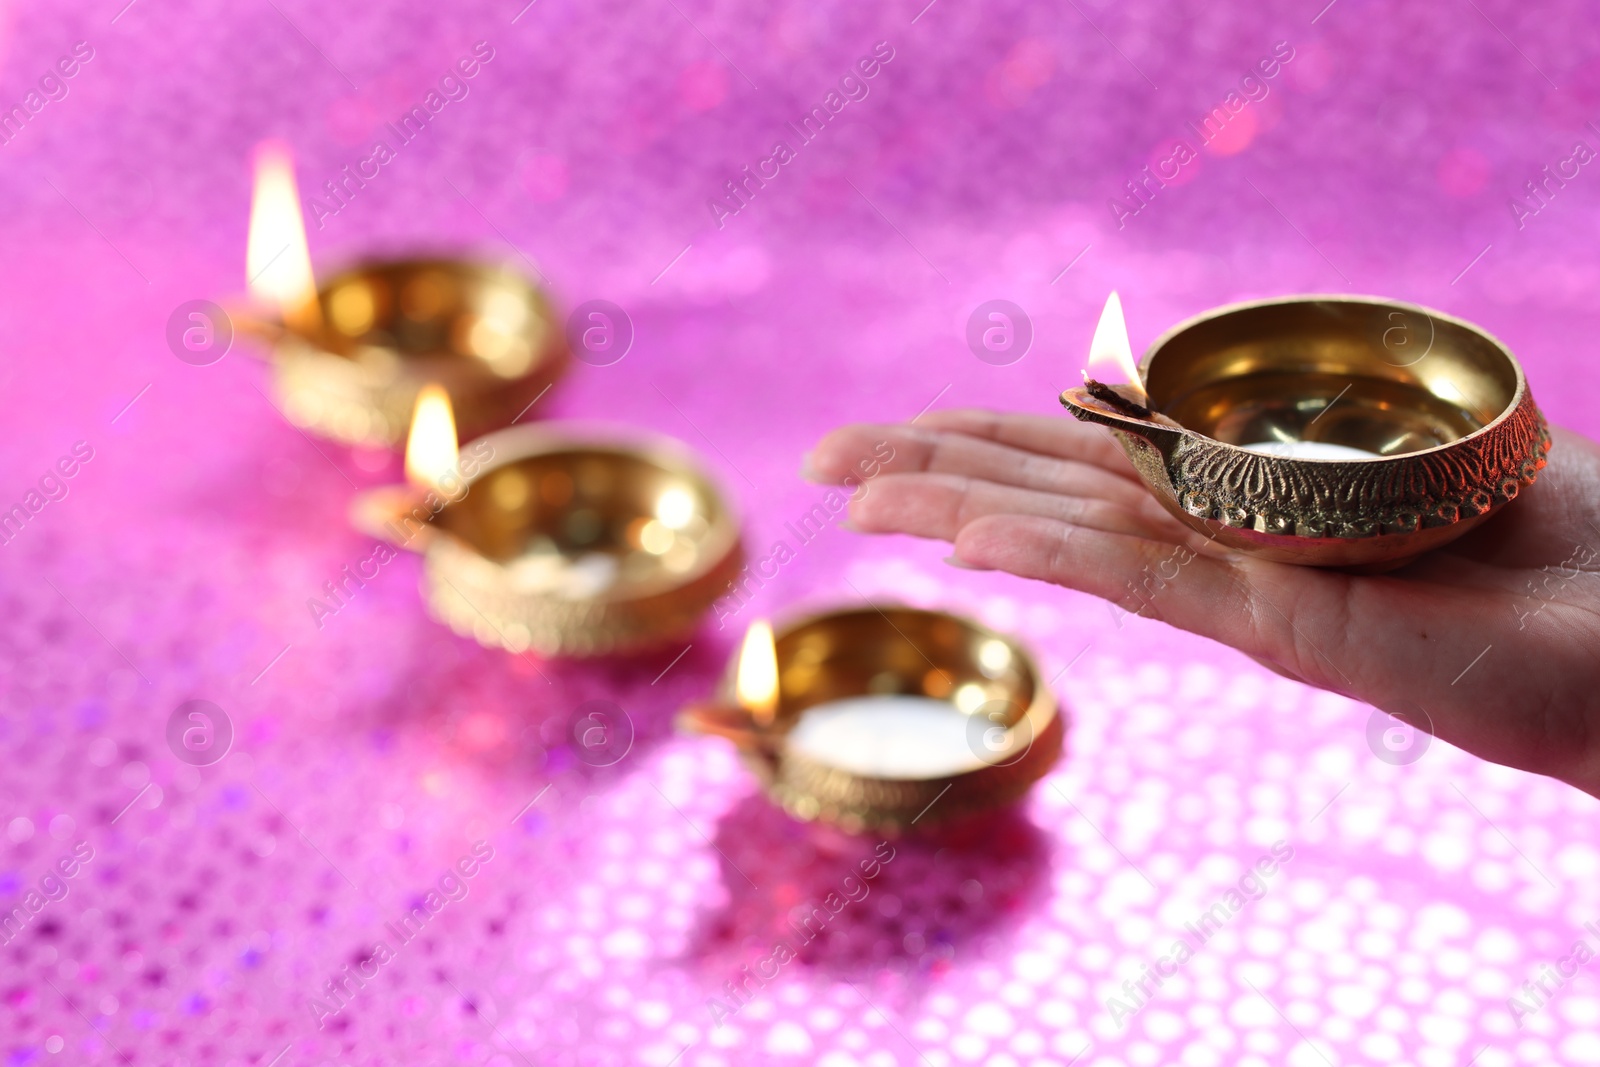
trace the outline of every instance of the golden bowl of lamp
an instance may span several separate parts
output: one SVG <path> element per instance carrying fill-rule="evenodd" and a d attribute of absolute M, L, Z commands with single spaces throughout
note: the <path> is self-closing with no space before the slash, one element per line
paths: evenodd
<path fill-rule="evenodd" d="M 1167 510 L 1191 528 L 1228 549 L 1279 562 L 1377 571 L 1397 567 L 1460 536 L 1509 504 L 1537 478 L 1551 446 L 1550 434 L 1517 360 L 1504 344 L 1470 323 L 1431 309 L 1372 297 L 1307 295 L 1232 305 L 1193 318 L 1158 338 L 1140 362 L 1141 389 L 1090 382 L 1062 393 L 1061 402 L 1080 420 L 1106 425 L 1114 432 L 1144 483 Z"/>
<path fill-rule="evenodd" d="M 642 653 L 687 642 L 743 563 L 738 522 L 729 501 L 687 448 L 672 439 L 644 436 L 632 430 L 558 424 L 511 427 L 470 442 L 461 449 L 460 477 L 429 489 L 410 488 L 369 493 L 354 508 L 357 526 L 424 555 L 423 593 L 431 613 L 457 632 L 488 646 L 552 657 L 585 657 Z"/>
<path fill-rule="evenodd" d="M 510 425 L 540 399 L 571 363 L 568 344 L 549 296 L 513 269 L 467 260 L 426 257 L 363 262 L 320 283 L 314 307 L 288 324 L 282 318 L 244 323 L 266 339 L 274 368 L 273 399 L 291 422 L 313 433 L 355 446 L 398 448 L 403 442 L 419 389 L 433 381 L 449 392 L 464 440 Z"/>
<path fill-rule="evenodd" d="M 1018 799 L 1060 759 L 1065 729 L 1056 702 L 1030 653 L 1018 642 L 973 621 L 938 611 L 886 605 L 843 609 L 807 616 L 780 626 L 775 634 L 762 623 L 753 626 L 714 698 L 680 713 L 682 729 L 732 740 L 770 799 L 798 819 L 820 821 L 853 833 L 898 834 L 923 831 L 1003 806 Z M 771 658 L 768 671 L 758 669 L 762 656 Z"/>

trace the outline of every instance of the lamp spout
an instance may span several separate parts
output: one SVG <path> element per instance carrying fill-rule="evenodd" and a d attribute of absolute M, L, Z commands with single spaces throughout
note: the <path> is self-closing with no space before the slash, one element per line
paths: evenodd
<path fill-rule="evenodd" d="M 1170 459 L 1189 432 L 1175 421 L 1145 406 L 1143 394 L 1135 398 L 1131 387 L 1108 385 L 1087 378 L 1085 385 L 1064 390 L 1059 397 L 1061 402 L 1078 420 L 1104 425 L 1121 434 L 1131 435 L 1161 454 L 1163 460 Z"/>

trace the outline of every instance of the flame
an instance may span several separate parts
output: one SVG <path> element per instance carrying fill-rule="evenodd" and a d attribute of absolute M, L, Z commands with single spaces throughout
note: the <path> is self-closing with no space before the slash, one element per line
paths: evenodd
<path fill-rule="evenodd" d="M 770 623 L 765 620 L 758 620 L 751 625 L 744 638 L 737 666 L 735 690 L 738 703 L 749 712 L 759 725 L 770 725 L 776 713 L 778 693 L 778 674 L 774 636 Z"/>
<path fill-rule="evenodd" d="M 1142 381 L 1133 355 L 1121 302 L 1114 290 L 1108 297 L 1091 342 L 1085 375 L 1099 364 L 1111 364 L 1117 367 L 1133 387 L 1143 394 Z"/>
<path fill-rule="evenodd" d="M 315 331 L 322 322 L 291 155 L 286 145 L 271 140 L 258 146 L 247 245 L 247 286 L 252 297 L 278 311 L 287 325 L 301 332 Z"/>
<path fill-rule="evenodd" d="M 454 473 L 458 460 L 458 441 L 452 406 L 447 392 L 438 384 L 430 383 L 419 391 L 414 410 L 405 452 L 405 472 L 410 482 L 421 487 L 439 489 L 445 477 Z"/>

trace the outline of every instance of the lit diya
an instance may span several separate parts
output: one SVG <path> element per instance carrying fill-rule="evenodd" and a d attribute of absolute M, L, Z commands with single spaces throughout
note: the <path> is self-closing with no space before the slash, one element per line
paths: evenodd
<path fill-rule="evenodd" d="M 1124 368 L 1125 385 L 1090 380 L 1060 395 L 1074 417 L 1111 427 L 1147 487 L 1172 515 L 1223 546 L 1280 562 L 1391 569 L 1460 536 L 1515 498 L 1545 465 L 1551 438 L 1516 358 L 1502 343 L 1469 323 L 1419 306 L 1359 296 L 1300 296 L 1226 306 L 1184 322 L 1158 339 L 1135 367 L 1118 297 L 1113 292 L 1096 331 L 1089 365 L 1112 363 Z"/>
<path fill-rule="evenodd" d="M 686 641 L 743 563 L 737 520 L 725 497 L 689 450 L 676 441 L 626 430 L 565 423 L 513 427 L 481 437 L 458 451 L 449 397 L 434 385 L 420 394 L 405 453 L 409 486 L 372 491 L 358 498 L 351 511 L 356 527 L 424 555 L 423 593 L 432 613 L 458 632 L 491 646 L 552 656 L 588 656 L 639 652 Z"/>
<path fill-rule="evenodd" d="M 1022 645 L 975 622 L 941 612 L 893 606 L 867 607 L 822 613 L 791 622 L 775 633 L 764 620 L 750 626 L 739 654 L 713 701 L 687 708 L 679 718 L 683 729 L 731 739 L 773 801 L 798 818 L 821 820 L 851 832 L 900 833 L 932 827 L 1015 801 L 1054 765 L 1063 749 L 1064 723 L 1034 661 Z"/>
<path fill-rule="evenodd" d="M 570 360 L 566 339 L 548 297 L 516 271 L 485 263 L 438 257 L 372 260 L 336 274 L 318 287 L 313 274 L 292 162 L 286 147 L 268 142 L 258 150 L 247 252 L 248 289 L 258 312 L 243 314 L 241 324 L 267 340 L 274 369 L 273 397 L 291 423 L 354 446 L 399 447 L 421 386 L 437 382 L 449 393 L 467 438 L 509 425 L 530 408 L 564 372 Z"/>

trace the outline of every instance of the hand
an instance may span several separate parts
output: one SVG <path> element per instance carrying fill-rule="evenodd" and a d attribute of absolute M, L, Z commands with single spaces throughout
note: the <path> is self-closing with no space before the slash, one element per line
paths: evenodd
<path fill-rule="evenodd" d="M 1574 433 L 1556 429 L 1548 466 L 1516 500 L 1471 533 L 1393 573 L 1371 576 L 1260 561 L 1225 550 L 1176 520 L 1147 492 L 1109 431 L 1074 419 L 962 410 L 925 413 L 913 425 L 844 427 L 827 435 L 807 460 L 807 475 L 839 484 L 881 440 L 893 445 L 894 457 L 850 506 L 851 524 L 861 531 L 908 534 L 954 542 L 954 565 L 1001 570 L 1094 594 L 1134 612 L 1228 644 L 1285 676 L 1365 701 L 1486 760 L 1554 777 L 1600 797 L 1600 446 Z"/>

